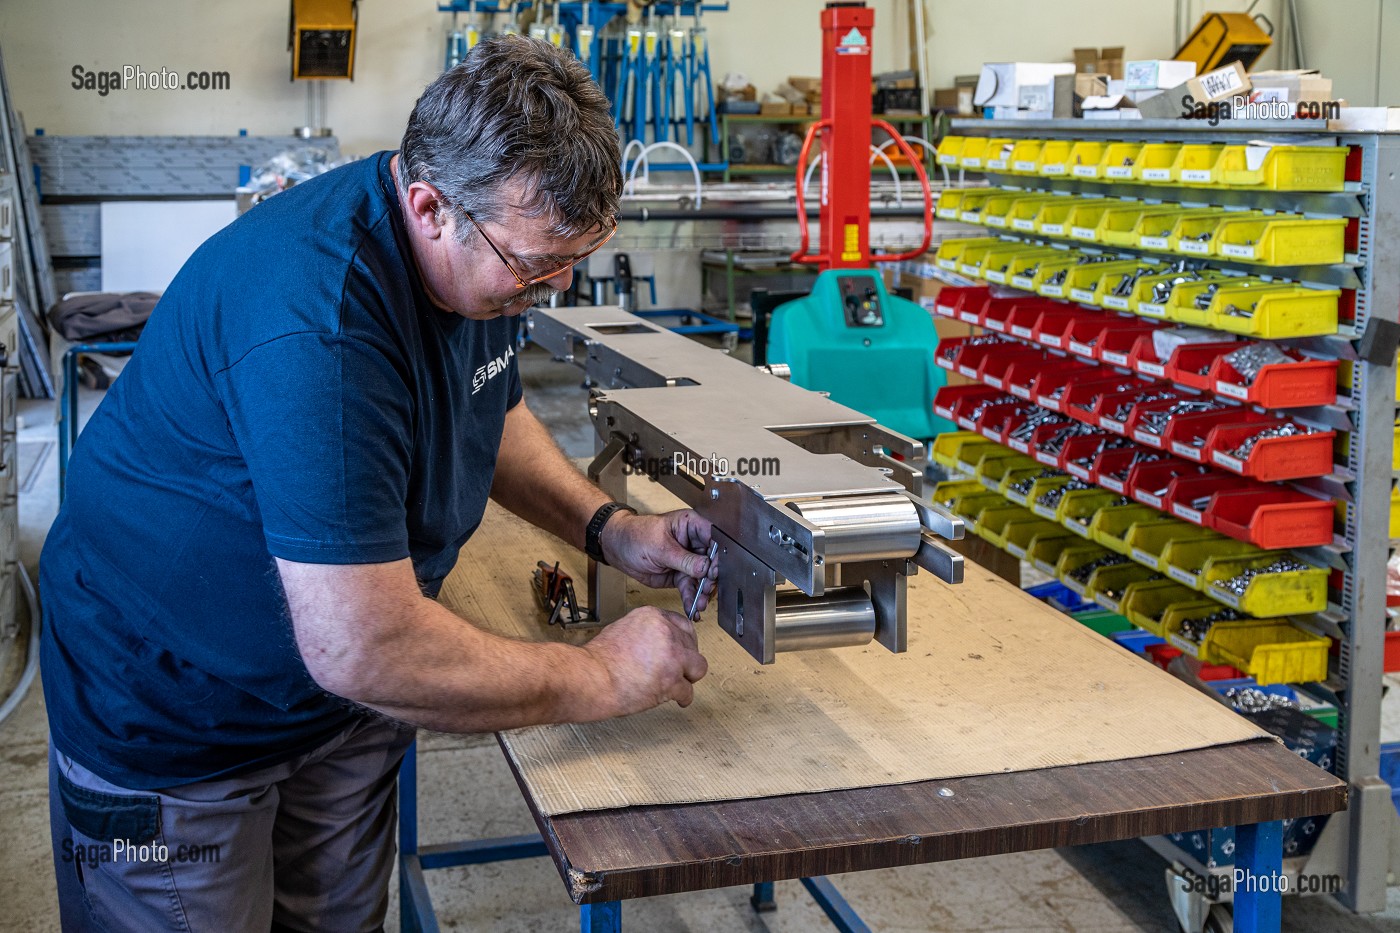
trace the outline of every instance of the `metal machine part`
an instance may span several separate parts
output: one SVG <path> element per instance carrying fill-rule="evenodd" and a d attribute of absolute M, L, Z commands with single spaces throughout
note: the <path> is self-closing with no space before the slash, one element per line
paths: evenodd
<path fill-rule="evenodd" d="M 922 497 L 924 445 L 885 428 L 867 416 L 613 307 L 532 309 L 526 322 L 530 338 L 560 359 L 582 366 L 594 391 L 590 407 L 601 451 L 588 472 L 610 495 L 625 502 L 627 473 L 645 473 L 714 524 L 720 570 L 715 600 L 720 625 L 762 663 L 772 663 L 776 651 L 867 640 L 866 632 L 891 651 L 906 650 L 905 579 L 922 567 L 950 584 L 961 581 L 962 559 L 939 541 L 963 537 L 963 521 Z M 601 622 L 612 621 L 624 612 L 623 579 L 612 568 L 590 567 L 590 600 Z M 778 585 L 789 581 L 800 593 L 778 597 Z"/>

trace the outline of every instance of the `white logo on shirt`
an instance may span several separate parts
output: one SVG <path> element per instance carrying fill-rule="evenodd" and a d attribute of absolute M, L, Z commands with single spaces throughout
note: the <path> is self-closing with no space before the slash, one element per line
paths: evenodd
<path fill-rule="evenodd" d="M 489 380 L 494 378 L 507 370 L 510 361 L 514 355 L 514 350 L 512 346 L 508 346 L 505 352 L 477 369 L 473 375 L 472 384 L 472 394 L 475 394 L 483 388 Z"/>

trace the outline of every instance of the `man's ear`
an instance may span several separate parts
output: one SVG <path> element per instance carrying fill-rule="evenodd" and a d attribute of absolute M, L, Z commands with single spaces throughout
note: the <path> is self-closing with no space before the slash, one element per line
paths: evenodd
<path fill-rule="evenodd" d="M 430 239 L 436 239 L 445 233 L 449 215 L 445 202 L 437 189 L 427 182 L 418 181 L 411 184 L 407 190 L 405 200 L 407 207 L 408 223 L 421 235 Z"/>

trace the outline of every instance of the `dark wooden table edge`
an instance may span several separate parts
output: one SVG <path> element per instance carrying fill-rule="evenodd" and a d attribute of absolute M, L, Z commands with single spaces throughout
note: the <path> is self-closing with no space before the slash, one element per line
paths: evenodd
<path fill-rule="evenodd" d="M 547 816 L 540 813 L 510 754 L 504 755 L 572 900 L 579 905 L 772 881 L 1103 842 L 1326 814 L 1346 809 L 1348 785 L 1294 755 L 1274 739 L 1262 738 L 1226 745 L 1146 757 L 963 778 L 750 799 L 632 807 Z M 601 821 L 627 823 L 680 816 L 719 814 L 757 805 L 774 810 L 817 809 L 862 795 L 894 792 L 904 797 L 926 795 L 931 805 L 940 802 L 936 792 L 946 788 L 967 799 L 969 788 L 1037 776 L 1095 773 L 1126 765 L 1138 770 L 1154 768 L 1159 762 L 1172 768 L 1222 750 L 1277 750 L 1276 762 L 1283 767 L 1301 766 L 1313 773 L 1313 787 L 1299 781 L 1281 789 L 1261 789 L 1175 803 L 1149 803 L 1108 813 L 1070 813 L 977 830 L 924 831 L 825 843 L 808 848 L 758 852 L 731 851 L 693 860 L 592 870 L 575 866 L 562 833 Z"/>

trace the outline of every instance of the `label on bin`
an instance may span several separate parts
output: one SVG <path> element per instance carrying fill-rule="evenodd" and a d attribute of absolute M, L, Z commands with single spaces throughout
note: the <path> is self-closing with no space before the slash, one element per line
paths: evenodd
<path fill-rule="evenodd" d="M 1209 242 L 1183 239 L 1178 243 L 1178 251 L 1185 253 L 1200 255 L 1209 255 L 1210 249 Z"/>
<path fill-rule="evenodd" d="M 991 170 L 1005 170 L 1007 167 L 1009 159 L 989 159 L 987 162 L 987 168 Z"/>
<path fill-rule="evenodd" d="M 988 281 L 1003 284 L 1006 282 L 1006 273 L 1003 271 L 989 270 L 981 277 Z"/>
<path fill-rule="evenodd" d="M 1086 595 L 1086 586 L 1071 578 L 1062 581 L 1063 585 L 1080 596 Z"/>
<path fill-rule="evenodd" d="M 1137 364 L 1137 369 L 1141 374 L 1159 377 L 1163 377 L 1165 373 L 1165 364 L 1142 361 Z"/>
<path fill-rule="evenodd" d="M 958 264 L 956 261 L 948 259 L 939 259 L 935 261 L 939 267 L 947 270 L 956 272 L 958 268 Z"/>
<path fill-rule="evenodd" d="M 1013 326 L 1011 329 L 1011 333 L 1015 336 L 1030 339 L 1033 333 L 1032 328 L 1021 326 Z"/>
<path fill-rule="evenodd" d="M 1106 168 L 1105 173 L 1108 178 L 1132 179 L 1133 166 L 1126 165 L 1124 166 L 1111 166 Z"/>
<path fill-rule="evenodd" d="M 961 164 L 963 167 L 976 168 L 980 167 L 982 163 L 982 159 L 979 157 L 966 157 L 961 159 Z"/>
<path fill-rule="evenodd" d="M 961 417 L 957 418 L 957 423 L 961 426 L 969 430 L 975 430 L 976 427 L 975 422 L 968 418 Z"/>
<path fill-rule="evenodd" d="M 1021 453 L 1028 453 L 1028 443 L 1014 439 L 1008 439 L 1007 443 L 1010 448 Z"/>
<path fill-rule="evenodd" d="M 958 372 L 965 376 L 975 379 L 977 376 L 976 368 L 965 366 L 958 366 Z"/>
<path fill-rule="evenodd" d="M 1183 182 L 1208 183 L 1211 181 L 1211 170 L 1197 170 L 1183 170 L 1181 174 L 1181 178 Z"/>
<path fill-rule="evenodd" d="M 934 309 L 937 314 L 947 317 L 954 317 L 956 313 L 954 308 L 947 305 L 935 304 Z"/>
<path fill-rule="evenodd" d="M 1145 491 L 1138 490 L 1134 492 L 1134 498 L 1142 502 L 1155 508 L 1160 508 L 1162 504 L 1162 497 Z"/>
<path fill-rule="evenodd" d="M 1063 297 L 1064 293 L 1064 287 L 1060 285 L 1047 284 L 1041 287 L 1040 293 L 1045 296 L 1058 297 Z M 1028 332 L 1025 336 L 1029 336 Z"/>
<path fill-rule="evenodd" d="M 1165 317 L 1165 304 L 1159 303 L 1140 302 L 1137 309 L 1137 313 L 1142 316 L 1161 317 Z"/>
<path fill-rule="evenodd" d="M 1070 235 L 1072 238 L 1092 240 L 1096 238 L 1096 228 L 1081 227 L 1073 225 L 1070 229 Z"/>
<path fill-rule="evenodd" d="M 952 371 L 954 368 L 953 364 L 947 359 L 939 356 L 936 360 L 937 365 L 948 370 Z"/>
<path fill-rule="evenodd" d="M 980 315 L 977 312 L 963 311 L 959 313 L 959 320 L 970 324 L 977 325 L 980 319 Z"/>
<path fill-rule="evenodd" d="M 1020 172 L 1035 172 L 1038 164 L 1034 161 L 1022 160 L 1016 160 L 1013 164 L 1013 170 Z"/>
<path fill-rule="evenodd" d="M 1233 608 L 1240 609 L 1240 598 L 1230 591 L 1226 590 L 1214 583 L 1209 585 L 1209 594 L 1214 598 Z"/>
<path fill-rule="evenodd" d="M 1142 178 L 1146 181 L 1170 181 L 1170 168 L 1145 168 L 1142 172 Z"/>
<path fill-rule="evenodd" d="M 1152 568 L 1156 568 L 1158 563 L 1158 556 L 1150 553 L 1140 548 L 1134 547 L 1131 551 L 1131 556 L 1136 560 Z"/>
<path fill-rule="evenodd" d="M 1169 237 L 1141 237 L 1139 243 L 1141 248 L 1146 249 L 1165 250 L 1169 248 Z"/>
<path fill-rule="evenodd" d="M 1172 634 L 1167 637 L 1168 642 L 1192 657 L 1199 657 L 1200 646 L 1190 640 L 1182 638 L 1176 634 Z"/>
<path fill-rule="evenodd" d="M 1105 307 L 1117 310 L 1129 310 L 1129 299 L 1122 296 L 1110 295 L 1105 297 L 1103 304 Z"/>
<path fill-rule="evenodd" d="M 1034 232 L 1034 221 L 1022 218 L 1017 218 L 1012 220 L 1012 227 L 1017 230 Z"/>
<path fill-rule="evenodd" d="M 1233 471 L 1242 473 L 1245 465 L 1241 459 L 1219 451 L 1213 451 L 1212 456 L 1214 462 L 1224 467 Z"/>
<path fill-rule="evenodd" d="M 1066 470 L 1073 475 L 1079 478 L 1087 481 L 1089 478 L 1089 470 L 1080 464 L 1074 463 L 1070 463 L 1066 465 Z"/>
<path fill-rule="evenodd" d="M 1008 388 L 1011 394 L 1026 400 L 1030 400 L 1031 394 L 1028 386 L 1012 385 Z"/>
<path fill-rule="evenodd" d="M 1070 352 L 1090 358 L 1094 357 L 1094 346 L 1071 340 L 1069 344 L 1069 348 Z"/>
<path fill-rule="evenodd" d="M 1024 559 L 1026 555 L 1025 549 L 1016 544 L 1008 541 L 1004 546 L 1005 550 L 1014 557 Z"/>
<path fill-rule="evenodd" d="M 1248 387 L 1223 381 L 1217 381 L 1215 385 L 1215 390 L 1217 394 L 1232 398 L 1243 400 L 1248 400 Z"/>
<path fill-rule="evenodd" d="M 1159 448 L 1163 447 L 1163 442 L 1161 437 L 1145 430 L 1138 429 L 1133 432 L 1134 439 L 1142 443 Z"/>
<path fill-rule="evenodd" d="M 1076 165 L 1071 170 L 1071 174 L 1076 177 L 1087 178 L 1094 178 L 1098 177 L 1098 165 Z"/>
<path fill-rule="evenodd" d="M 1055 521 L 1055 510 L 1038 504 L 1032 506 L 1032 511 L 1036 514 Z"/>
<path fill-rule="evenodd" d="M 1086 539 L 1090 537 L 1090 531 L 1088 527 L 1077 521 L 1073 521 L 1066 524 L 1068 528 L 1075 533 Z"/>
<path fill-rule="evenodd" d="M 978 277 L 980 270 L 980 266 L 964 263 L 959 265 L 959 271 L 966 275 L 974 278 Z"/>
<path fill-rule="evenodd" d="M 989 319 L 984 322 L 983 325 L 988 330 L 1005 333 L 1005 322 Z"/>
<path fill-rule="evenodd" d="M 959 212 L 956 208 L 943 208 L 935 210 L 935 216 L 940 219 L 955 221 L 958 220 Z"/>
<path fill-rule="evenodd" d="M 959 157 L 954 155 L 939 155 L 936 160 L 938 164 L 945 165 L 957 165 L 959 161 Z"/>
<path fill-rule="evenodd" d="M 1051 334 L 1042 334 L 1039 341 L 1044 345 L 1055 348 L 1062 348 L 1062 339 L 1060 336 Z"/>
<path fill-rule="evenodd" d="M 1059 400 L 1050 396 L 1037 395 L 1036 399 L 1036 403 L 1042 407 L 1058 412 L 1061 411 Z"/>
<path fill-rule="evenodd" d="M 1065 232 L 1065 224 L 1061 223 L 1049 223 L 1041 225 L 1040 232 L 1046 235 L 1055 236 L 1063 236 Z"/>
<path fill-rule="evenodd" d="M 1237 244 L 1221 244 L 1219 253 L 1223 256 L 1248 259 L 1254 259 L 1257 251 L 1253 245 Z"/>
<path fill-rule="evenodd" d="M 1070 297 L 1075 301 L 1087 303 L 1093 303 L 1095 292 L 1090 289 L 1075 288 L 1070 290 Z"/>
<path fill-rule="evenodd" d="M 1128 366 L 1128 355 L 1125 353 L 1121 353 L 1105 350 L 1100 353 L 1100 357 L 1102 361 L 1111 365 Z"/>
<path fill-rule="evenodd" d="M 1102 428 L 1121 434 L 1126 434 L 1126 429 L 1125 422 L 1107 417 L 1101 417 L 1099 423 Z"/>
<path fill-rule="evenodd" d="M 1033 290 L 1034 286 L 1034 282 L 1032 277 L 1023 275 L 1016 275 L 1011 278 L 1011 284 L 1018 288 L 1026 290 Z"/>
<path fill-rule="evenodd" d="M 980 212 L 976 211 L 960 211 L 957 219 L 970 223 L 979 223 L 980 219 Z"/>
<path fill-rule="evenodd" d="M 1196 524 L 1201 524 L 1203 520 L 1203 513 L 1199 510 L 1194 509 L 1174 502 L 1171 508 L 1174 515 Z"/>
<path fill-rule="evenodd" d="M 1051 163 L 1041 166 L 1040 173 L 1045 176 L 1060 176 L 1066 174 L 1066 165 L 1063 163 Z"/>
<path fill-rule="evenodd" d="M 1002 227 L 1006 227 L 1006 220 L 1005 216 L 995 215 L 988 214 L 983 220 L 983 224 L 987 226 Z"/>
<path fill-rule="evenodd" d="M 1202 449 L 1189 444 L 1173 441 L 1170 445 L 1171 452 L 1181 457 L 1199 462 L 1203 460 L 1203 453 Z"/>
<path fill-rule="evenodd" d="M 1123 482 L 1115 478 L 1106 476 L 1100 476 L 1097 483 L 1104 488 L 1120 494 L 1124 493 L 1124 486 Z"/>
<path fill-rule="evenodd" d="M 1170 564 L 1166 569 L 1167 576 L 1194 589 L 1199 585 L 1199 574 L 1190 572 L 1184 569 Z"/>

